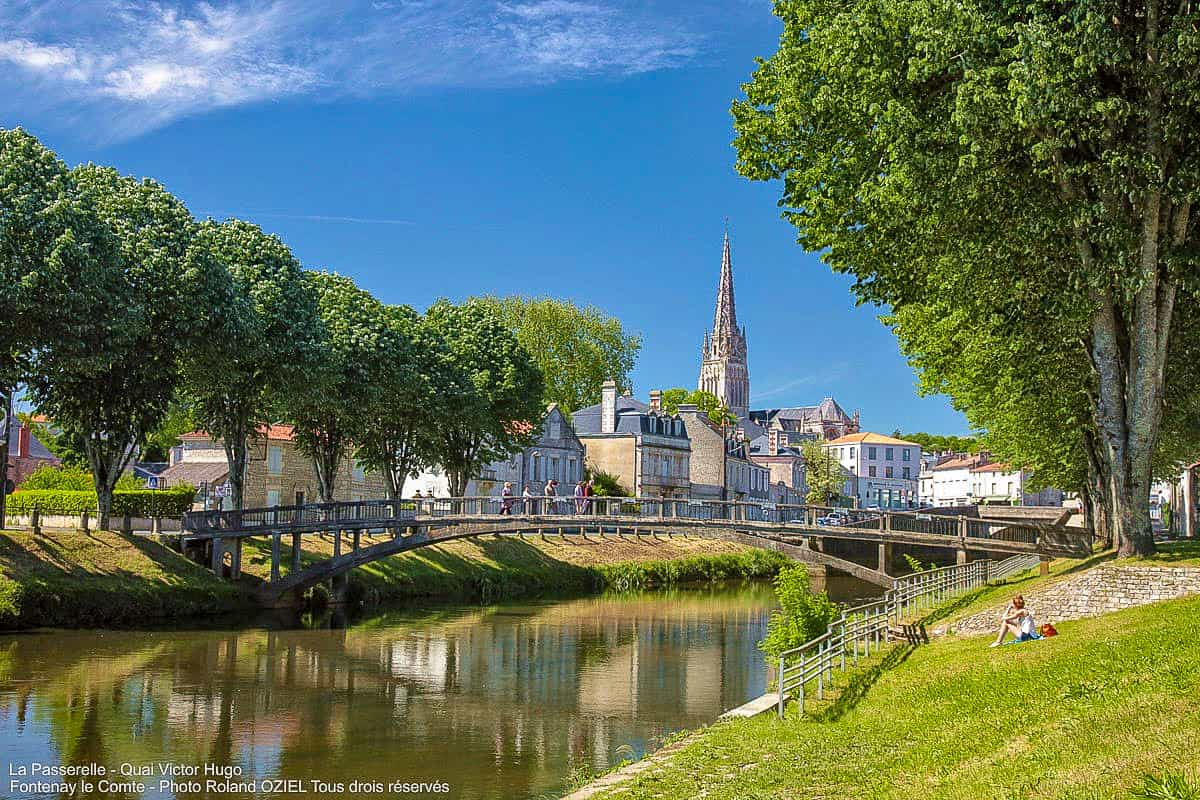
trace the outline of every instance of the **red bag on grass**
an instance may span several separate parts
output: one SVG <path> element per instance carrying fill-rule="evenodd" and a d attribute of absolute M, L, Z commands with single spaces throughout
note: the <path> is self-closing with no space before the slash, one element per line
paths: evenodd
<path fill-rule="evenodd" d="M 1045 623 L 1041 626 L 1040 633 L 1042 637 L 1050 637 L 1058 635 L 1056 628 L 1050 623 Z"/>

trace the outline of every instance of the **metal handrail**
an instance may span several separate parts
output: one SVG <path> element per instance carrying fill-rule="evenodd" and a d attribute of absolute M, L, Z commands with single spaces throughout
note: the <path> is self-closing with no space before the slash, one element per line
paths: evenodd
<path fill-rule="evenodd" d="M 950 597 L 993 581 L 993 561 L 984 559 L 964 564 L 927 570 L 896 579 L 892 588 L 879 600 L 844 609 L 823 634 L 797 647 L 779 654 L 777 679 L 778 689 L 777 714 L 782 719 L 787 698 L 794 695 L 802 714 L 808 685 L 815 681 L 817 698 L 823 700 L 826 683 L 830 681 L 834 670 L 845 671 L 848 658 L 853 664 L 885 645 L 891 627 L 913 612 L 942 602 Z M 1000 562 L 1004 569 L 1011 569 L 1014 558 Z M 1038 555 L 1016 557 L 1038 559 Z"/>

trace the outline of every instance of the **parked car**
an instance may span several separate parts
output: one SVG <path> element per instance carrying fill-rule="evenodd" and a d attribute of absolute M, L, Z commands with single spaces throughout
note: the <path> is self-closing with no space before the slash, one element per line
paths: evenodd
<path fill-rule="evenodd" d="M 833 511 L 817 519 L 817 525 L 838 526 L 843 526 L 848 524 L 850 519 L 848 514 L 837 511 Z"/>

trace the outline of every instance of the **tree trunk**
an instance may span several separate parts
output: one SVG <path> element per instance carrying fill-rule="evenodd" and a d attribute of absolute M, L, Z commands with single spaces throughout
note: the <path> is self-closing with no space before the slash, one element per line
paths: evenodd
<path fill-rule="evenodd" d="M 449 490 L 451 497 L 464 497 L 466 492 L 466 487 L 469 480 L 469 476 L 465 470 L 457 469 L 448 469 L 446 474 L 449 485 Z"/>
<path fill-rule="evenodd" d="M 318 493 L 322 503 L 330 503 L 334 502 L 338 463 L 340 459 L 336 453 L 330 453 L 327 449 L 322 449 L 313 460 L 318 487 Z"/>
<path fill-rule="evenodd" d="M 93 432 L 85 438 L 85 449 L 93 476 L 93 480 L 97 496 L 97 530 L 109 530 L 115 485 L 132 455 L 133 443 L 126 440 L 118 442 L 117 437 L 110 434 L 103 440 L 99 432 Z"/>
<path fill-rule="evenodd" d="M 231 429 L 229 435 L 224 437 L 230 487 L 230 498 L 233 509 L 240 510 L 244 509 L 245 489 L 245 480 L 247 471 L 248 451 L 248 422 L 242 421 Z"/>

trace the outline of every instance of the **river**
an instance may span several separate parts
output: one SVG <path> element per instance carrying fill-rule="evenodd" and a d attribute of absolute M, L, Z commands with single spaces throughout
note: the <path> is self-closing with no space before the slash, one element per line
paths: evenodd
<path fill-rule="evenodd" d="M 763 693 L 767 679 L 763 656 L 757 649 L 775 602 L 769 585 L 745 585 L 469 607 L 444 607 L 384 613 L 345 627 L 289 628 L 275 620 L 244 621 L 221 630 L 50 631 L 0 637 L 0 797 L 208 797 L 233 798 L 335 795 L 495 799 L 557 797 L 572 780 L 644 754 L 673 732 L 710 723 L 723 712 Z M 102 767 L 107 776 L 44 777 L 13 775 L 36 765 Z M 431 784 L 396 788 L 395 781 Z"/>

